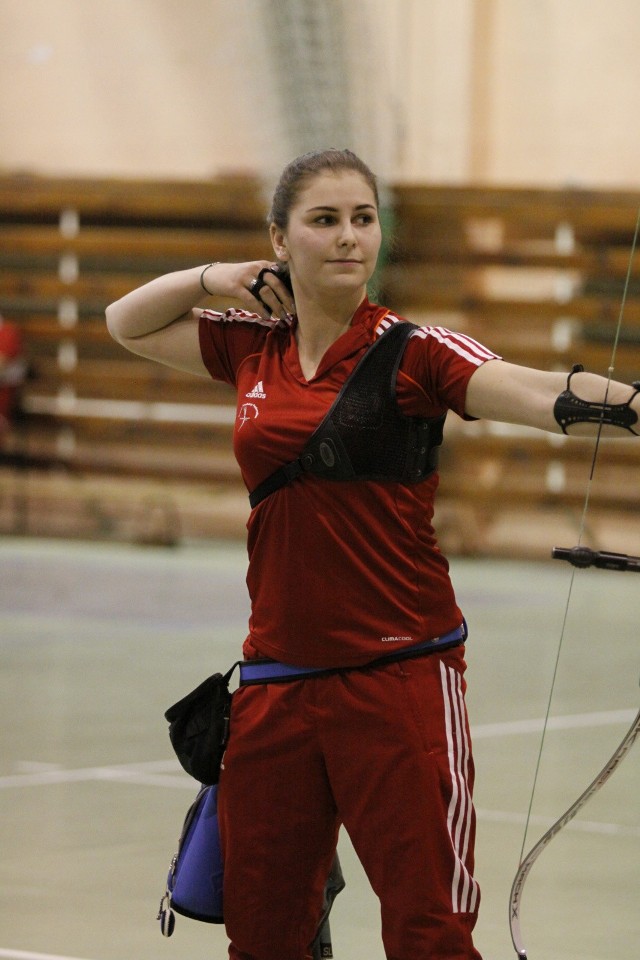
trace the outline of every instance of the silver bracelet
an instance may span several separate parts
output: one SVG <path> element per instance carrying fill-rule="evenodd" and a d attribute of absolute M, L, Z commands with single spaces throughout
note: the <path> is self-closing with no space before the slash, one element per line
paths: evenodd
<path fill-rule="evenodd" d="M 207 270 L 221 262 L 212 262 L 205 266 L 201 272 L 200 277 L 200 285 L 207 295 L 212 296 L 214 295 L 209 291 L 205 285 L 204 280 L 204 276 Z"/>

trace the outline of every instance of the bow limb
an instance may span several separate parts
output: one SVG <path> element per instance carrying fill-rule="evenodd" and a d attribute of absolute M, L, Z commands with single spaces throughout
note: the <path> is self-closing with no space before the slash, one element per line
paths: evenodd
<path fill-rule="evenodd" d="M 609 778 L 629 750 L 640 733 L 640 710 L 621 742 L 596 778 L 570 807 L 524 857 L 524 850 L 551 706 L 560 656 L 565 634 L 575 575 L 575 568 L 571 577 L 543 729 L 525 827 L 519 866 L 512 885 L 509 906 L 509 920 L 512 942 L 520 960 L 527 960 L 527 954 L 523 944 L 520 925 L 520 910 L 523 891 L 526 880 L 537 858 L 564 826 L 571 821 L 597 791 Z M 615 367 L 615 362 L 622 326 L 625 305 L 629 288 L 634 256 L 640 231 L 640 210 L 639 206 L 612 349 L 603 401 L 603 418 Z M 598 425 L 580 525 L 577 546 L 568 551 L 556 547 L 553 555 L 561 559 L 568 559 L 576 566 L 592 565 L 588 563 L 575 563 L 566 554 L 571 554 L 575 557 L 586 554 L 582 544 L 592 487 L 604 423 L 602 418 Z M 613 566 L 612 569 L 638 569 L 632 562 L 624 566 Z M 622 557 L 618 554 L 601 554 L 608 557 Z M 626 558 L 628 562 L 639 558 Z M 594 552 L 586 551 L 594 556 Z"/>
<path fill-rule="evenodd" d="M 520 864 L 511 888 L 509 912 L 512 941 L 517 954 L 523 960 L 527 960 L 527 954 L 523 943 L 520 926 L 520 907 L 523 888 L 529 873 L 538 857 L 551 841 L 576 815 L 609 778 L 627 754 L 640 733 L 640 709 L 624 737 L 606 764 L 587 788 L 562 816 L 558 819 L 534 846 Z"/>

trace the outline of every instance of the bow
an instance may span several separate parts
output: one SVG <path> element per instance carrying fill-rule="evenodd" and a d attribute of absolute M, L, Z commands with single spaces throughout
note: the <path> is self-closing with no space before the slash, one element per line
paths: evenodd
<path fill-rule="evenodd" d="M 519 960 L 527 960 L 520 927 L 520 913 L 523 890 L 527 878 L 538 857 L 560 830 L 570 822 L 610 777 L 629 751 L 636 739 L 640 734 L 640 709 L 622 740 L 600 772 L 578 798 L 530 850 L 524 857 L 524 839 L 520 857 L 520 863 L 511 887 L 509 906 L 509 921 L 512 941 Z M 603 551 L 594 551 L 581 545 L 585 529 L 592 485 L 604 422 L 601 418 L 597 431 L 578 538 L 578 545 L 572 548 L 554 547 L 552 553 L 553 558 L 564 560 L 579 568 L 594 566 L 610 570 L 640 572 L 640 558 Z M 639 207 L 614 339 L 603 403 L 603 417 L 615 366 L 615 362 L 640 226 L 640 211 Z M 542 748 L 547 727 L 560 654 L 565 632 L 575 569 L 572 574 L 544 724 L 526 823 L 529 823 L 542 752 Z"/>

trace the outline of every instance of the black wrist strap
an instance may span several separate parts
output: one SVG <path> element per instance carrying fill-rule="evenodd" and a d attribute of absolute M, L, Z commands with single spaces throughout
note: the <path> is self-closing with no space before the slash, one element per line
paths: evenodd
<path fill-rule="evenodd" d="M 600 403 L 579 398 L 573 392 L 571 388 L 571 379 L 575 373 L 584 372 L 584 367 L 576 363 L 569 374 L 566 389 L 559 395 L 554 406 L 554 417 L 565 435 L 567 428 L 578 423 L 589 423 L 620 427 L 638 437 L 638 432 L 632 428 L 638 423 L 638 415 L 630 406 L 635 397 L 640 393 L 640 381 L 634 381 L 632 385 L 634 391 L 627 402 L 619 404 Z"/>

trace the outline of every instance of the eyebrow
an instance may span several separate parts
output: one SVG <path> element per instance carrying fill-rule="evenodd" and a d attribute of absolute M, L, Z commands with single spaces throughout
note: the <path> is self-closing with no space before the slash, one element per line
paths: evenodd
<path fill-rule="evenodd" d="M 308 212 L 320 211 L 339 212 L 338 208 L 328 205 L 320 205 L 308 209 L 307 213 Z M 356 205 L 354 209 L 359 210 L 370 209 L 375 210 L 376 208 L 374 204 L 365 203 Z"/>

